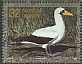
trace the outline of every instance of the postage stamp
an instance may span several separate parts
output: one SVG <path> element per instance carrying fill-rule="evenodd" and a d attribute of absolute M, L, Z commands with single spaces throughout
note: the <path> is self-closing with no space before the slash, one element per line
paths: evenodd
<path fill-rule="evenodd" d="M 28 3 L 3 3 L 3 19 L 2 23 L 3 27 L 3 44 L 2 48 L 3 54 L 3 63 L 43 63 L 41 64 L 46 63 L 79 63 L 80 61 L 80 34 L 79 36 L 80 29 L 79 25 L 80 21 L 79 14 L 79 3 L 32 3 L 26 2 Z"/>

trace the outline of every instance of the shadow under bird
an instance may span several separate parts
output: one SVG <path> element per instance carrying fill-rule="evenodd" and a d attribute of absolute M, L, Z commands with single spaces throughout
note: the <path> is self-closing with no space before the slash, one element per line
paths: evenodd
<path fill-rule="evenodd" d="M 29 44 L 33 44 L 38 46 L 46 50 L 47 55 L 52 56 L 54 56 L 58 54 L 62 52 L 58 52 L 57 54 L 56 53 L 52 53 L 51 47 L 54 47 L 52 46 L 59 42 L 62 42 L 60 41 L 64 38 L 65 34 L 65 25 L 63 21 L 62 15 L 67 16 L 72 16 L 74 15 L 70 13 L 63 8 L 61 7 L 57 8 L 54 12 L 54 18 L 56 25 L 52 26 L 39 29 L 35 30 L 30 36 L 20 37 L 12 40 L 16 42 L 21 42 L 21 44 L 26 44 L 24 43 Z M 70 48 L 75 48 L 70 46 L 69 46 L 65 46 L 68 47 L 65 49 Z M 58 46 L 62 49 L 59 50 L 64 49 L 60 47 L 63 45 Z M 64 48 L 66 47 L 64 46 L 63 46 Z M 56 47 L 57 49 L 57 46 Z"/>

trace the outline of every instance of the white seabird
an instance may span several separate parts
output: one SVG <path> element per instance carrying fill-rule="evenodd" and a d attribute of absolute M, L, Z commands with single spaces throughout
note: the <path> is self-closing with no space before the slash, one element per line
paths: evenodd
<path fill-rule="evenodd" d="M 20 39 L 18 40 L 22 42 L 20 43 L 28 43 L 29 44 L 30 43 L 41 47 L 45 49 L 48 55 L 51 56 L 53 55 L 50 50 L 48 53 L 47 47 L 57 43 L 58 42 L 62 41 L 61 40 L 61 38 L 62 40 L 65 34 L 65 25 L 63 21 L 62 15 L 69 16 L 74 16 L 63 8 L 61 7 L 58 8 L 54 11 L 54 18 L 56 25 L 49 27 L 47 27 L 35 30 L 32 34 L 31 36 L 28 36 Z M 22 39 L 22 40 L 21 41 L 21 39 Z M 41 41 L 41 39 L 42 39 L 42 40 Z"/>

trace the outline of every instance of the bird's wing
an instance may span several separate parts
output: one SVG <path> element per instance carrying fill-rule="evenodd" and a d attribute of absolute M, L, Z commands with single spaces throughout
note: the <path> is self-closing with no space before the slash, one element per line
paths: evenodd
<path fill-rule="evenodd" d="M 41 37 L 39 37 L 32 35 L 29 36 L 21 37 L 14 39 L 13 40 L 13 41 L 18 42 L 26 41 L 27 42 L 32 42 L 38 44 L 45 44 L 54 38 Z"/>
<path fill-rule="evenodd" d="M 24 41 L 31 42 L 39 44 L 45 44 L 49 42 L 50 40 L 50 42 L 54 40 L 52 39 L 56 39 L 58 36 L 59 35 L 57 31 L 54 30 L 50 27 L 45 28 L 39 29 L 32 33 L 32 35 L 23 37 L 20 37 L 13 40 L 13 41 L 20 42 Z"/>
<path fill-rule="evenodd" d="M 55 38 L 59 35 L 58 32 L 50 27 L 45 28 L 39 29 L 33 32 L 32 35 L 39 37 L 46 37 L 51 38 Z"/>

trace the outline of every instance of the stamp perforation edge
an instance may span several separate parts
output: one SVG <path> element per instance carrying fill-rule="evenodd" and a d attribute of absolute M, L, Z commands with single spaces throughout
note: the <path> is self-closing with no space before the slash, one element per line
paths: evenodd
<path fill-rule="evenodd" d="M 70 3 L 70 6 L 69 3 L 65 3 L 65 6 L 64 5 L 62 5 L 63 7 L 70 7 L 71 6 L 71 7 L 73 6 L 73 7 L 77 7 L 78 8 L 79 7 L 79 4 L 76 3 Z M 60 6 L 59 4 L 61 3 L 55 3 L 57 6 L 55 7 Z M 22 8 L 23 4 L 20 4 Z M 3 9 L 3 13 L 4 13 L 4 9 Z M 3 25 L 3 28 L 4 28 L 4 25 Z M 5 29 L 2 30 L 4 31 Z M 13 4 L 12 2 L 11 4 Z M 27 2 L 26 4 L 28 4 Z M 1 23 L 4 24 L 4 23 Z M 3 54 L 4 54 L 4 51 Z M 32 5 L 32 3 L 31 4 Z M 62 3 L 62 4 L 64 4 Z M 9 3 L 8 3 L 9 4 Z M 24 3 L 25 4 L 25 3 Z M 49 4 L 49 3 L 48 3 Z M 53 3 L 54 4 L 54 3 Z M 45 4 L 44 4 L 45 5 Z M 66 5 L 67 4 L 67 5 Z M 13 7 L 13 6 L 12 6 Z M 14 7 L 15 7 L 15 6 Z M 33 6 L 32 6 L 33 7 Z M 35 7 L 36 7 L 36 6 Z M 42 6 L 41 6 L 42 7 Z M 48 7 L 49 7 L 49 6 Z M 77 6 L 78 6 L 78 7 Z M 3 22 L 3 21 L 2 22 Z M 4 44 L 3 44 L 4 45 Z M 4 58 L 3 59 L 4 59 Z"/>
<path fill-rule="evenodd" d="M 79 3 L 81 1 L 79 0 L 65 0 L 67 1 L 63 0 L 27 0 L 29 1 L 25 0 L 3 0 L 3 3 L 7 3 L 5 2 L 12 3 L 28 3 L 26 2 L 35 3 Z"/>
<path fill-rule="evenodd" d="M 2 33 L 3 35 L 2 30 L 2 19 L 3 21 L 2 17 L 3 19 L 2 12 L 3 11 L 2 8 L 3 5 L 2 0 L 0 2 L 0 63 L 2 63 Z"/>

